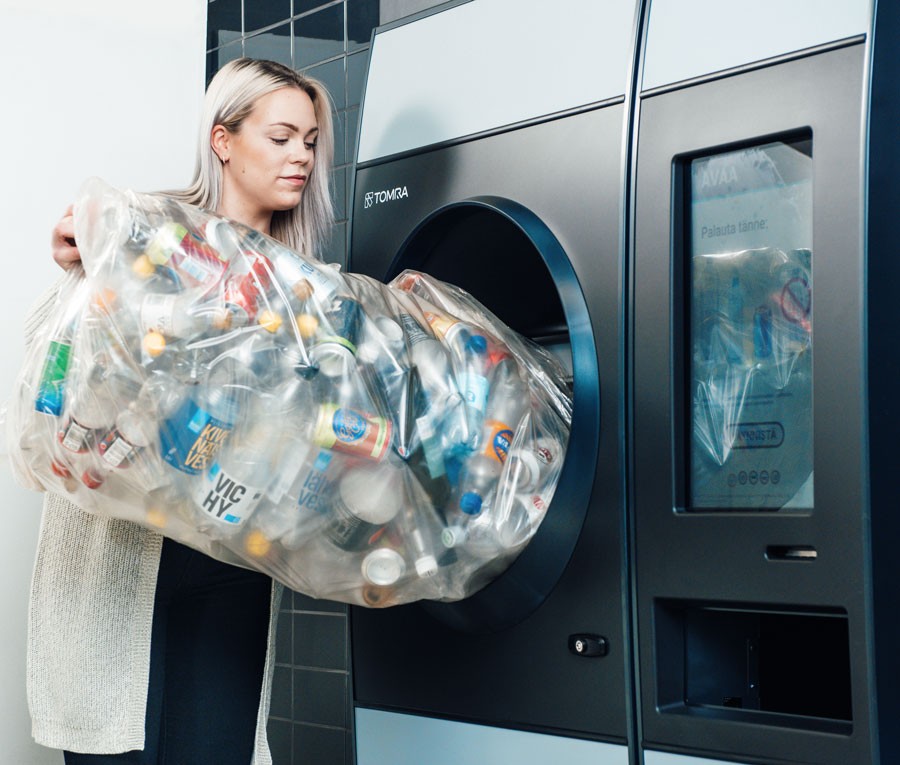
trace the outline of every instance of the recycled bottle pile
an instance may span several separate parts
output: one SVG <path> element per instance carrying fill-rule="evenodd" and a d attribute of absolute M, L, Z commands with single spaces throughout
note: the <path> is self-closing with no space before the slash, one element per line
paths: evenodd
<path fill-rule="evenodd" d="M 164 197 L 119 191 L 94 178 L 85 184 L 76 204 L 76 231 L 85 272 L 66 276 L 49 321 L 39 331 L 28 352 L 7 420 L 14 471 L 23 483 L 64 494 L 88 512 L 136 522 L 220 559 L 265 572 L 293 589 L 312 596 L 377 607 L 424 599 L 458 600 L 477 591 L 506 568 L 534 535 L 550 505 L 564 458 L 572 409 L 563 371 L 548 353 L 514 333 L 463 290 L 408 270 L 386 285 L 300 255 L 258 232 Z"/>

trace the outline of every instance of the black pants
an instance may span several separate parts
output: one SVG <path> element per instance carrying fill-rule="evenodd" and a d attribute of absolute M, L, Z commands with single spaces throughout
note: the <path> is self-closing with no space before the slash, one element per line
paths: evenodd
<path fill-rule="evenodd" d="M 254 746 L 256 723 L 264 670 L 270 612 L 271 580 L 264 575 L 221 563 L 168 539 L 163 544 L 153 617 L 145 748 L 116 755 L 88 755 L 65 752 L 65 765 L 250 765 Z"/>

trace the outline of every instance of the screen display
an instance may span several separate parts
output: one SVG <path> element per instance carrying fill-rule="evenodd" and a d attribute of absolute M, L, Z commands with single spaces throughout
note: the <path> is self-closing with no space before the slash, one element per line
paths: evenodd
<path fill-rule="evenodd" d="M 794 141 L 779 141 L 692 159 L 689 163 L 687 278 L 689 297 L 687 387 L 690 427 L 687 434 L 689 459 L 688 510 L 807 510 L 813 508 L 812 307 L 812 141 L 809 137 Z"/>

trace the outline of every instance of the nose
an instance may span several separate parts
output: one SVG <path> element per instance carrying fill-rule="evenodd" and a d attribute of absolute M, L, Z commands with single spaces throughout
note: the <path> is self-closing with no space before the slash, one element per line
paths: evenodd
<path fill-rule="evenodd" d="M 307 148 L 304 141 L 300 141 L 295 146 L 291 162 L 303 166 L 308 165 L 313 155 L 313 151 Z"/>

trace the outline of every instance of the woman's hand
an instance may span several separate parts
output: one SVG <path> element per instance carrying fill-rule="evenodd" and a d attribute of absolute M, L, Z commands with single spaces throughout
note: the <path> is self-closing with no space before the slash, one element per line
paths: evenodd
<path fill-rule="evenodd" d="M 64 270 L 68 270 L 79 265 L 81 261 L 81 256 L 74 237 L 73 205 L 69 205 L 64 215 L 54 228 L 52 234 L 51 241 L 52 255 L 55 262 Z"/>

